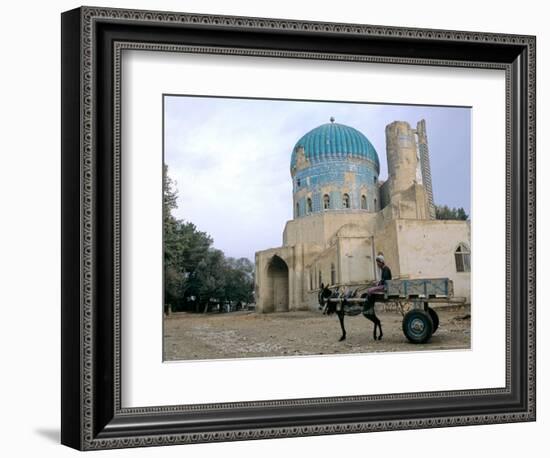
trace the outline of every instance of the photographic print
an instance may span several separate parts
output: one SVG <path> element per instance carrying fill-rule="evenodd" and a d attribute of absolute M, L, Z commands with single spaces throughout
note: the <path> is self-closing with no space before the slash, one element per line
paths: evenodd
<path fill-rule="evenodd" d="M 263 99 L 173 94 L 163 96 L 164 191 L 164 290 L 163 357 L 165 361 L 200 360 L 388 352 L 470 349 L 471 229 L 471 108 L 462 106 L 432 106 L 354 102 Z"/>
<path fill-rule="evenodd" d="M 187 13 L 82 7 L 62 13 L 61 51 L 62 93 L 61 443 L 79 450 L 108 449 L 535 421 L 536 417 L 536 37 L 525 35 Z"/>

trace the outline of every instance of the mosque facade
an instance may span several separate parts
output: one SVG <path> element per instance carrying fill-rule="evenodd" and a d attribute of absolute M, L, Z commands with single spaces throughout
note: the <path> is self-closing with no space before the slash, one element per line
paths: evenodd
<path fill-rule="evenodd" d="M 388 178 L 384 181 L 379 180 L 380 166 L 378 154 L 366 136 L 355 128 L 335 122 L 331 117 L 330 122 L 317 127 L 303 135 L 292 150 L 290 168 L 293 190 L 293 218 L 284 227 L 282 246 L 257 252 L 255 256 L 255 284 L 256 310 L 262 313 L 317 309 L 317 294 L 322 283 L 334 286 L 362 285 L 380 278 L 374 258 L 382 252 L 395 278 L 449 278 L 453 280 L 455 296 L 465 297 L 470 303 L 470 221 L 436 220 L 426 125 L 424 120 L 419 121 L 414 130 L 407 122 L 396 121 L 386 126 L 386 151 Z"/>

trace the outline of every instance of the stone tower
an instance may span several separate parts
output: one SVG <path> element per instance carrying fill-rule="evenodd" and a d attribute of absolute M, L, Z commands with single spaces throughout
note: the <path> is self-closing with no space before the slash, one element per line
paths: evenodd
<path fill-rule="evenodd" d="M 408 190 L 412 185 L 416 183 L 417 159 L 417 154 L 415 132 L 407 122 L 400 121 L 396 121 L 386 126 L 386 137 L 388 172 L 388 177 L 391 182 L 391 193 L 394 194 Z"/>
<path fill-rule="evenodd" d="M 435 215 L 433 211 L 433 201 L 431 195 L 431 182 L 425 125 L 424 121 L 419 122 L 420 132 L 411 128 L 407 122 L 401 121 L 396 121 L 386 126 L 386 140 L 388 171 L 388 180 L 381 186 L 381 194 L 384 206 L 388 208 L 385 213 L 392 218 L 421 219 L 433 219 Z M 417 144 L 417 134 L 420 138 Z M 429 189 L 424 185 L 429 184 Z"/>

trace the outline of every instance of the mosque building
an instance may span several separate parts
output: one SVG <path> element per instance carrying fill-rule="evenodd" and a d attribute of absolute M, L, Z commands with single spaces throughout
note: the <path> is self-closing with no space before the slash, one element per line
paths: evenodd
<path fill-rule="evenodd" d="M 284 229 L 282 246 L 257 252 L 255 256 L 255 279 L 256 311 L 271 312 L 317 309 L 317 294 L 321 284 L 350 286 L 363 284 L 379 279 L 379 272 L 375 262 L 376 255 L 382 252 L 395 278 L 450 278 L 454 284 L 454 293 L 470 302 L 470 221 L 436 220 L 425 121 L 421 119 L 414 130 L 407 122 L 396 121 L 386 126 L 386 149 L 388 176 L 386 181 L 379 180 L 380 164 L 377 152 L 366 136 L 355 128 L 337 123 L 331 117 L 330 122 L 314 128 L 299 139 L 291 154 L 290 167 L 293 189 L 293 219 L 287 222 Z"/>

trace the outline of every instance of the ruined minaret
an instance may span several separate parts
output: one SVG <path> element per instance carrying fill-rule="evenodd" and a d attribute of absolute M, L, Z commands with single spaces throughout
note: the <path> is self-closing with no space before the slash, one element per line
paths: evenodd
<path fill-rule="evenodd" d="M 431 173 L 428 144 L 426 130 L 426 124 L 424 118 L 418 122 L 416 132 L 418 140 L 418 149 L 419 153 L 422 182 L 425 189 L 428 202 L 428 207 L 430 219 L 435 219 L 435 209 L 433 195 Z"/>
<path fill-rule="evenodd" d="M 391 204 L 394 217 L 402 218 L 435 219 L 435 209 L 433 203 L 433 198 L 430 167 L 425 122 L 421 119 L 414 130 L 406 121 L 395 121 L 386 126 L 386 140 L 388 171 L 388 180 L 381 186 L 381 194 L 385 205 Z"/>
<path fill-rule="evenodd" d="M 386 126 L 386 140 L 388 171 L 389 179 L 391 183 L 391 190 L 392 194 L 408 190 L 416 181 L 417 159 L 417 152 L 415 135 L 415 131 L 411 129 L 408 123 L 403 121 L 396 121 Z"/>

